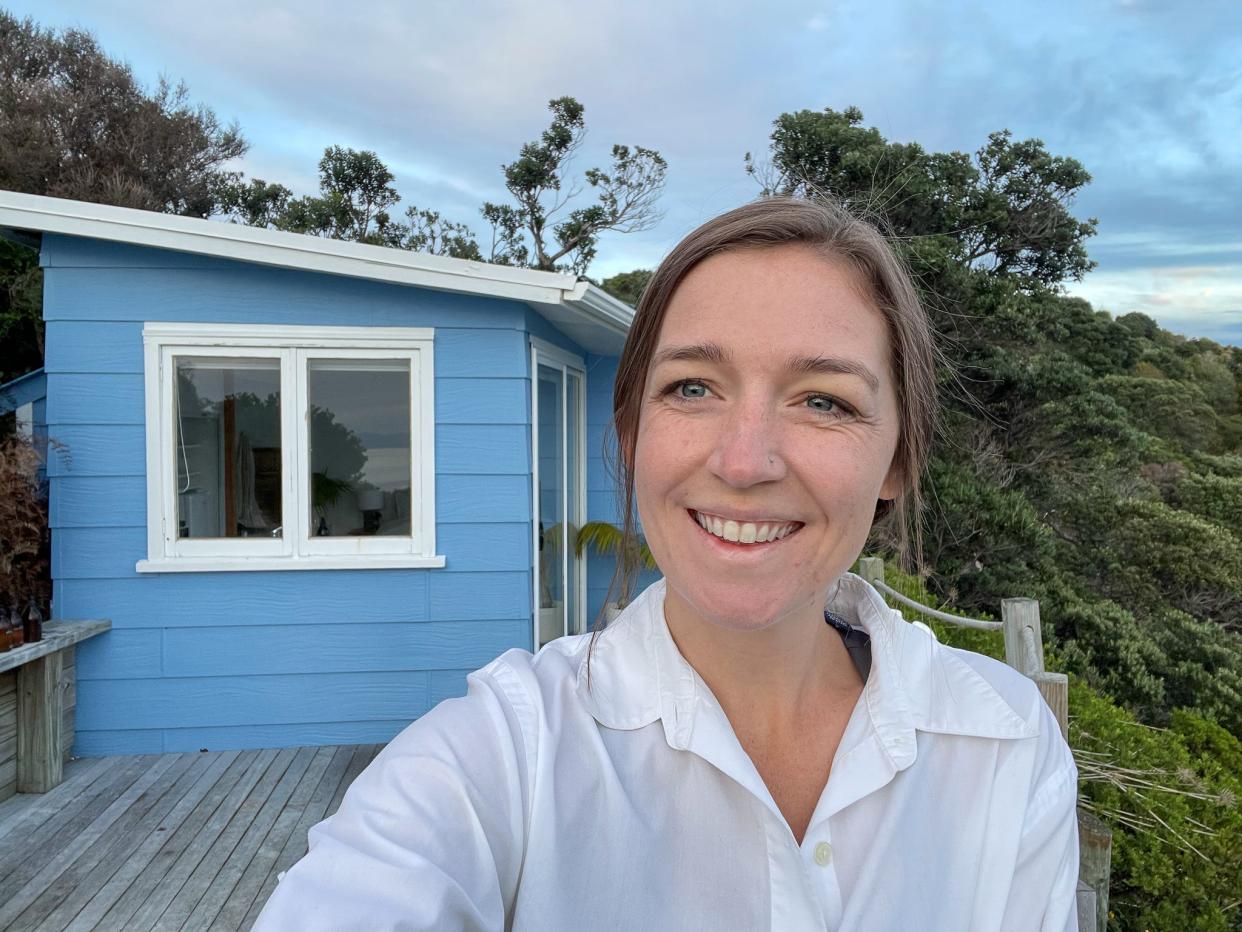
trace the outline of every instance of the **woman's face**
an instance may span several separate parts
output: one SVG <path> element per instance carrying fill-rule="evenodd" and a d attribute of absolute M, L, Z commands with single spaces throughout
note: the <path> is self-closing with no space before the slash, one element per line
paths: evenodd
<path fill-rule="evenodd" d="M 737 630 L 762 628 L 795 614 L 820 614 L 830 585 L 854 562 L 869 534 L 877 499 L 897 496 L 901 478 L 893 463 L 900 430 L 886 323 L 848 267 L 799 245 L 724 252 L 702 262 L 685 277 L 670 301 L 648 374 L 634 449 L 635 498 L 645 537 L 667 581 L 669 601 L 707 621 Z"/>

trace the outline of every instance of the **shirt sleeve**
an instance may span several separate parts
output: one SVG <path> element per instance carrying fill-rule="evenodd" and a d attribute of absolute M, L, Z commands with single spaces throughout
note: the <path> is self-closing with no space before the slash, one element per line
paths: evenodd
<path fill-rule="evenodd" d="M 1077 768 L 1054 715 L 1039 696 L 1040 733 L 1032 790 L 1025 814 L 1013 879 L 1001 927 L 1008 932 L 1078 932 L 1076 900 L 1079 865 L 1079 845 L 1077 819 Z"/>
<path fill-rule="evenodd" d="M 395 737 L 348 789 L 337 812 L 308 832 L 309 852 L 281 878 L 253 928 L 257 932 L 313 932 L 317 930 L 446 930 L 502 930 L 515 895 L 524 845 L 526 783 L 529 767 L 516 711 L 492 675 L 502 660 L 468 677 L 468 696 L 442 702 Z"/>

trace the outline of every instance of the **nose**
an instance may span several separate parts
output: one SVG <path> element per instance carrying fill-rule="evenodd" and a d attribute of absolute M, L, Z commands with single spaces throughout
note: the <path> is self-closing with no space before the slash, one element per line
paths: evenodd
<path fill-rule="evenodd" d="M 777 481 L 786 475 L 787 467 L 781 448 L 780 424 L 774 412 L 768 406 L 755 403 L 736 407 L 731 416 L 720 420 L 720 431 L 715 438 L 707 466 L 718 478 L 734 488 L 745 488 L 764 482 Z"/>

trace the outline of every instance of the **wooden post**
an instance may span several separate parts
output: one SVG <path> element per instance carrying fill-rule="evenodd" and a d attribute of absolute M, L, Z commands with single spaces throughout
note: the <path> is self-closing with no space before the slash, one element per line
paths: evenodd
<path fill-rule="evenodd" d="M 1065 674 L 1045 672 L 1044 655 L 1038 601 L 1027 598 L 1002 599 L 1002 617 L 1006 663 L 1028 676 L 1034 681 L 1049 707 L 1055 715 L 1063 737 L 1068 741 L 1068 679 Z"/>
<path fill-rule="evenodd" d="M 1098 903 L 1096 893 L 1092 888 L 1080 880 L 1077 889 L 1076 903 L 1079 932 L 1102 932 L 1102 928 L 1097 924 L 1098 910 Z"/>
<path fill-rule="evenodd" d="M 1095 892 L 1096 916 L 1094 926 L 1080 925 L 1083 929 L 1094 928 L 1100 932 L 1104 932 L 1107 926 L 1112 833 L 1108 826 L 1092 814 L 1080 808 L 1078 812 L 1078 822 L 1080 846 L 1080 859 L 1079 880 Z"/>
<path fill-rule="evenodd" d="M 859 574 L 864 580 L 873 585 L 877 582 L 884 583 L 884 562 L 882 558 L 874 557 L 862 557 L 859 561 Z"/>
<path fill-rule="evenodd" d="M 1023 674 L 1030 676 L 1044 671 L 1044 661 L 1038 601 L 1027 598 L 1002 599 L 1002 618 L 1006 663 Z"/>
<path fill-rule="evenodd" d="M 63 779 L 61 682 L 62 678 L 62 652 L 57 651 L 33 660 L 18 668 L 17 697 L 18 702 L 17 793 L 44 793 L 59 784 Z"/>

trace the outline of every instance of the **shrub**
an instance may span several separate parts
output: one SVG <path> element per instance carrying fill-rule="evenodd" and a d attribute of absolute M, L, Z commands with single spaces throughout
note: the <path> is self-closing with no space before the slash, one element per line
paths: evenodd
<path fill-rule="evenodd" d="M 11 435 L 0 441 L 0 595 L 5 601 L 22 606 L 32 597 L 46 613 L 51 597 L 50 560 L 47 502 L 38 478 L 40 459 L 28 440 L 18 435 Z"/>

